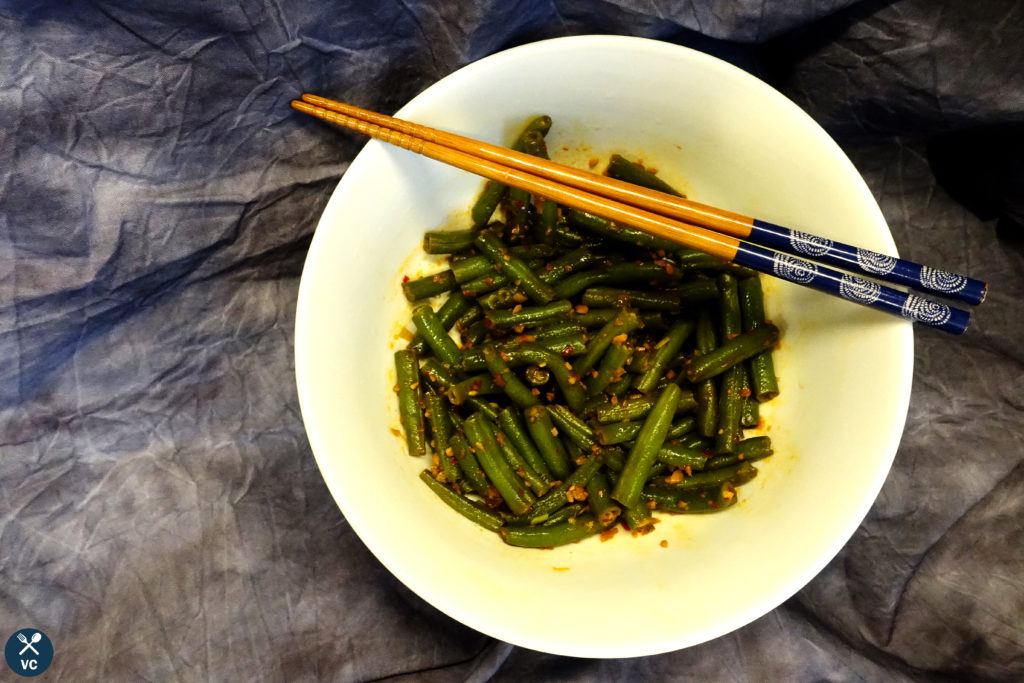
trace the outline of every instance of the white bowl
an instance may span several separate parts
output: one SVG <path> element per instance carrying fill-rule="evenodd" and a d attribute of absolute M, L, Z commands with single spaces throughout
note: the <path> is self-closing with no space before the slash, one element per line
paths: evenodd
<path fill-rule="evenodd" d="M 779 605 L 814 577 L 848 540 L 871 506 L 889 470 L 904 425 L 912 378 L 912 329 L 909 322 L 765 277 L 768 314 L 783 331 L 776 362 L 782 395 L 764 408 L 777 455 L 759 464 L 760 476 L 742 488 L 740 504 L 718 515 L 664 516 L 654 533 L 637 539 L 622 533 L 604 544 L 596 538 L 552 550 L 515 549 L 454 513 L 416 478 L 426 463 L 404 454 L 397 428 L 392 354 L 410 311 L 398 287 L 402 274 L 425 274 L 432 266 L 415 255 L 424 231 L 447 224 L 464 225 L 482 179 L 373 140 L 353 162 L 323 212 L 301 278 L 296 324 L 296 374 L 304 423 L 322 475 L 348 522 L 384 566 L 427 602 L 473 629 L 520 646 L 556 654 L 597 658 L 642 656 L 692 646 L 743 626 Z M 694 199 L 894 255 L 896 249 L 879 209 L 855 168 L 823 130 L 781 94 L 736 67 L 689 49 L 643 39 L 587 35 L 517 47 L 473 63 L 433 85 L 406 105 L 397 116 L 504 145 L 530 115 L 547 112 L 555 120 L 547 142 L 554 157 L 576 163 L 616 151 L 647 160 Z"/>

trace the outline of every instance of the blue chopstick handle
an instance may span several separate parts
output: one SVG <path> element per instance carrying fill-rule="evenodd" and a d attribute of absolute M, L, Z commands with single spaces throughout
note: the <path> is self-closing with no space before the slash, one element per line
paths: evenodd
<path fill-rule="evenodd" d="M 974 305 L 981 303 L 985 298 L 987 286 L 984 282 L 894 257 L 855 247 L 828 239 L 812 235 L 760 220 L 755 218 L 748 241 L 788 253 L 802 255 L 849 270 L 853 270 L 881 280 L 903 285 L 922 291 L 926 291 Z"/>
<path fill-rule="evenodd" d="M 732 262 L 787 280 L 817 289 L 854 302 L 891 313 L 956 334 L 965 333 L 971 317 L 967 311 L 951 307 L 944 303 L 933 301 L 853 275 L 845 273 L 783 253 L 777 252 L 752 244 L 741 244 Z"/>

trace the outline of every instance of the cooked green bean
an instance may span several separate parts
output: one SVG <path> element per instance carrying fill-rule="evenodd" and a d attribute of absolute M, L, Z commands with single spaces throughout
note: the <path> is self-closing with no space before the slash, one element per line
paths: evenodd
<path fill-rule="evenodd" d="M 496 264 L 502 273 L 506 274 L 534 301 L 539 304 L 547 304 L 556 297 L 554 290 L 540 279 L 524 261 L 513 255 L 497 236 L 487 230 L 483 230 L 477 237 L 474 243 L 476 247 Z"/>
<path fill-rule="evenodd" d="M 515 446 L 511 439 L 502 430 L 498 429 L 493 433 L 504 458 L 514 472 L 524 481 L 535 496 L 539 497 L 545 493 L 552 485 L 551 479 L 534 470 Z"/>
<path fill-rule="evenodd" d="M 422 305 L 413 310 L 412 319 L 419 333 L 436 356 L 442 361 L 453 367 L 457 367 L 461 364 L 462 356 L 458 347 L 438 318 L 434 310 L 428 305 Z"/>
<path fill-rule="evenodd" d="M 452 269 L 446 269 L 427 276 L 402 281 L 402 290 L 408 300 L 412 302 L 431 297 L 456 289 L 457 285 Z"/>
<path fill-rule="evenodd" d="M 563 479 L 570 474 L 571 466 L 564 446 L 558 436 L 558 432 L 547 409 L 542 405 L 538 404 L 527 408 L 524 412 L 527 430 L 553 477 Z"/>
<path fill-rule="evenodd" d="M 681 391 L 677 385 L 669 384 L 661 393 L 656 404 L 646 418 L 612 494 L 613 498 L 621 503 L 626 509 L 636 507 L 643 487 L 647 471 L 653 463 L 668 434 L 677 405 L 680 399 Z"/>
<path fill-rule="evenodd" d="M 641 499 L 646 503 L 654 503 L 656 510 L 671 513 L 711 513 L 723 510 L 731 506 L 737 502 L 738 497 L 733 486 L 729 484 L 725 484 L 713 489 L 697 490 L 668 490 L 647 486 L 641 495 Z"/>
<path fill-rule="evenodd" d="M 778 337 L 778 328 L 767 322 L 766 324 L 748 333 L 741 334 L 735 338 L 727 341 L 708 353 L 688 359 L 686 363 L 686 375 L 690 382 L 697 382 L 718 375 L 734 365 L 774 345 Z"/>
<path fill-rule="evenodd" d="M 446 399 L 436 393 L 426 393 L 423 398 L 424 412 L 431 429 L 433 451 L 437 457 L 438 464 L 444 477 L 444 482 L 450 484 L 456 482 L 460 477 L 457 464 L 452 456 L 448 455 L 450 438 L 454 434 Z"/>
<path fill-rule="evenodd" d="M 448 390 L 447 395 L 453 405 L 460 405 L 466 401 L 470 397 L 487 394 L 501 393 L 501 389 L 495 385 L 492 375 L 486 374 L 482 374 L 470 377 L 455 384 Z"/>
<path fill-rule="evenodd" d="M 709 459 L 705 465 L 705 469 L 712 470 L 733 466 L 745 462 L 753 462 L 771 456 L 773 452 L 770 438 L 766 436 L 759 436 L 746 439 L 739 442 L 732 454 L 717 455 Z"/>
<path fill-rule="evenodd" d="M 728 484 L 734 487 L 739 486 L 752 480 L 757 474 L 757 470 L 751 463 L 743 462 L 737 465 L 702 471 L 685 477 L 677 483 L 671 484 L 659 483 L 651 488 L 658 489 L 663 489 L 675 491 L 684 491 L 703 490 L 715 488 Z"/>
<path fill-rule="evenodd" d="M 653 391 L 662 378 L 670 363 L 682 349 L 683 344 L 695 328 L 695 323 L 687 318 L 676 321 L 671 327 L 665 337 L 654 346 L 647 370 L 635 385 L 636 390 L 646 393 Z"/>
<path fill-rule="evenodd" d="M 496 489 L 492 487 L 478 461 L 474 451 L 461 432 L 454 433 L 449 441 L 455 459 L 463 476 L 463 481 L 467 483 L 471 491 L 482 497 L 490 507 L 495 507 L 502 500 Z"/>
<path fill-rule="evenodd" d="M 571 334 L 566 336 L 547 338 L 533 342 L 512 340 L 499 344 L 493 344 L 495 349 L 507 354 L 527 343 L 531 343 L 553 353 L 557 356 L 566 359 L 583 353 L 586 348 L 586 342 L 582 334 Z M 487 367 L 483 354 L 482 346 L 463 350 L 461 368 L 468 372 L 483 370 Z M 529 361 L 525 359 L 519 360 L 512 358 L 509 362 L 510 366 L 520 365 Z"/>
<path fill-rule="evenodd" d="M 681 468 L 690 468 L 694 470 L 701 470 L 705 469 L 709 459 L 707 454 L 703 451 L 680 445 L 675 445 L 665 443 L 658 452 L 656 459 L 672 467 Z"/>
<path fill-rule="evenodd" d="M 487 312 L 485 319 L 494 327 L 512 327 L 521 325 L 534 324 L 560 316 L 568 315 L 572 310 L 572 304 L 567 300 L 558 300 L 544 305 L 525 307 L 516 307 L 520 310 L 492 310 Z"/>
<path fill-rule="evenodd" d="M 601 527 L 597 523 L 592 515 L 583 515 L 572 520 L 549 526 L 542 525 L 517 527 L 503 526 L 498 531 L 503 541 L 510 545 L 531 548 L 543 548 L 559 546 L 579 541 L 600 531 Z"/>
<path fill-rule="evenodd" d="M 627 421 L 600 425 L 593 430 L 600 445 L 612 445 L 631 442 L 638 437 L 644 423 L 640 421 Z M 694 429 L 696 420 L 691 416 L 687 416 L 674 423 L 666 436 L 667 439 L 676 439 Z"/>
<path fill-rule="evenodd" d="M 593 432 L 587 424 L 566 406 L 556 404 L 547 406 L 548 412 L 553 422 L 561 433 L 565 434 L 568 439 L 585 451 L 594 452 L 598 445 Z"/>
<path fill-rule="evenodd" d="M 478 232 L 477 228 L 467 230 L 437 230 L 425 232 L 423 240 L 423 251 L 428 254 L 451 254 L 465 251 L 471 248 Z"/>
<path fill-rule="evenodd" d="M 419 476 L 421 480 L 425 482 L 432 491 L 454 510 L 480 526 L 492 531 L 497 531 L 504 526 L 504 521 L 499 514 L 481 507 L 434 479 L 428 470 L 423 470 Z"/>
<path fill-rule="evenodd" d="M 610 238 L 636 246 L 657 250 L 673 251 L 678 249 L 680 245 L 672 241 L 657 237 L 631 227 L 623 226 L 608 220 L 583 211 L 572 209 L 565 212 L 570 225 L 588 230 L 601 236 Z"/>
<path fill-rule="evenodd" d="M 614 318 L 605 324 L 588 342 L 587 349 L 582 358 L 573 363 L 575 371 L 583 376 L 591 370 L 598 362 L 614 339 L 619 338 L 625 339 L 627 335 L 640 326 L 640 321 L 636 314 L 628 310 L 623 310 Z"/>
<path fill-rule="evenodd" d="M 501 452 L 489 421 L 482 413 L 473 413 L 463 424 L 467 439 L 488 479 L 496 489 L 509 508 L 514 514 L 523 514 L 531 508 L 536 499 L 525 486 L 525 484 L 511 468 Z"/>
<path fill-rule="evenodd" d="M 418 355 L 414 350 L 403 349 L 395 352 L 394 357 L 400 420 L 405 434 L 408 453 L 414 456 L 420 456 L 426 454 L 426 437 L 424 417 L 422 410 Z"/>
<path fill-rule="evenodd" d="M 519 411 L 513 407 L 509 406 L 504 408 L 498 413 L 497 420 L 500 429 L 507 436 L 529 466 L 547 483 L 552 482 L 552 476 L 547 464 L 528 434 Z"/>
<path fill-rule="evenodd" d="M 622 309 L 612 308 L 589 308 L 586 313 L 576 313 L 573 318 L 576 323 L 584 327 L 595 327 L 606 323 L 620 313 Z M 667 329 L 663 314 L 657 311 L 641 311 L 636 313 L 641 321 L 641 326 L 646 330 Z"/>
<path fill-rule="evenodd" d="M 676 196 L 681 197 L 685 196 L 656 175 L 637 163 L 628 160 L 617 154 L 613 154 L 606 169 L 605 174 L 611 177 L 643 187 Z"/>
<path fill-rule="evenodd" d="M 599 423 L 606 424 L 636 420 L 646 417 L 657 401 L 657 396 L 643 396 L 624 400 L 617 403 L 605 403 L 601 405 L 594 411 L 594 415 Z M 694 410 L 696 403 L 692 392 L 686 389 L 681 389 L 679 402 L 675 414 L 682 414 Z"/>
<path fill-rule="evenodd" d="M 586 306 L 600 307 L 607 306 L 623 308 L 631 308 L 677 312 L 680 308 L 680 301 L 678 297 L 673 295 L 664 293 L 622 289 L 607 287 L 591 287 L 583 292 L 582 301 Z"/>
<path fill-rule="evenodd" d="M 718 411 L 717 382 L 711 378 L 699 381 L 694 384 L 694 396 L 697 404 L 695 409 L 698 425 L 698 430 L 704 437 L 711 437 L 716 434 L 718 422 Z M 695 353 L 703 355 L 713 350 L 716 346 L 716 337 L 711 309 L 705 307 L 698 317 L 695 332 Z"/>
<path fill-rule="evenodd" d="M 757 400 L 762 402 L 770 400 L 780 394 L 774 367 L 772 351 L 768 349 L 750 358 L 748 362 L 750 371 L 752 391 Z M 756 276 L 739 281 L 739 299 L 743 320 L 743 329 L 748 332 L 765 324 L 765 319 L 762 288 L 760 278 Z"/>
<path fill-rule="evenodd" d="M 602 470 L 598 470 L 590 479 L 585 486 L 587 494 L 587 503 L 599 524 L 603 528 L 607 528 L 616 522 L 623 509 L 611 497 L 611 485 L 607 477 Z"/>
<path fill-rule="evenodd" d="M 523 408 L 539 404 L 539 399 L 515 374 L 509 366 L 506 360 L 506 352 L 497 350 L 493 345 L 483 347 L 484 358 L 488 369 L 492 374 L 494 383 L 517 405 Z"/>
<path fill-rule="evenodd" d="M 595 285 L 617 285 L 633 283 L 647 283 L 651 281 L 663 281 L 673 279 L 664 268 L 652 263 L 642 263 L 626 262 L 580 272 L 565 278 L 554 285 L 554 291 L 559 298 L 570 298 Z"/>
<path fill-rule="evenodd" d="M 601 358 L 596 370 L 591 371 L 591 376 L 585 380 L 587 397 L 595 397 L 602 393 L 609 384 L 622 378 L 625 373 L 625 364 L 633 353 L 635 347 L 627 340 L 614 338 Z"/>
<path fill-rule="evenodd" d="M 471 215 L 474 225 L 478 227 L 488 222 L 499 204 L 507 186 L 496 181 L 488 181 L 483 191 L 474 204 L 471 210 Z M 531 131 L 536 131 L 546 135 L 552 124 L 551 118 L 546 115 L 541 115 L 530 120 L 524 129 L 513 143 L 511 149 L 521 152 L 525 151 L 524 137 Z"/>
<path fill-rule="evenodd" d="M 469 316 L 474 309 L 479 313 L 472 314 L 482 316 L 482 311 L 460 292 L 454 290 L 439 308 L 436 315 L 443 329 L 450 329 L 462 319 Z M 429 348 L 421 335 L 416 334 L 406 348 L 414 349 L 421 355 Z"/>
<path fill-rule="evenodd" d="M 587 459 L 570 474 L 558 485 L 549 490 L 544 496 L 537 500 L 532 510 L 524 515 L 511 516 L 506 520 L 510 524 L 538 524 L 546 520 L 549 516 L 569 503 L 569 495 L 581 491 L 585 491 L 586 485 L 599 470 L 602 464 L 602 456 L 592 456 Z"/>

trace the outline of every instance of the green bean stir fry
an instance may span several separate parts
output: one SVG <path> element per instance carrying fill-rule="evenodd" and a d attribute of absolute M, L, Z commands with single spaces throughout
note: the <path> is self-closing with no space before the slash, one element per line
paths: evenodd
<path fill-rule="evenodd" d="M 444 270 L 402 282 L 416 332 L 409 344 L 395 353 L 396 388 L 400 418 L 409 455 L 431 457 L 420 477 L 451 508 L 515 546 L 548 548 L 600 534 L 606 540 L 621 526 L 637 536 L 654 530 L 655 513 L 707 513 L 725 510 L 737 502 L 737 487 L 757 476 L 753 462 L 773 454 L 768 436 L 744 437 L 744 430 L 760 425 L 759 405 L 779 394 L 771 353 L 780 333 L 765 317 L 760 279 L 754 272 L 492 181 L 488 182 L 472 209 L 472 228 L 427 232 L 422 245 L 426 253 L 447 255 Z M 679 193 L 640 164 L 614 154 L 605 172 L 610 176 L 664 192 Z M 512 148 L 547 158 L 545 139 L 552 119 L 543 115 L 530 120 Z"/>

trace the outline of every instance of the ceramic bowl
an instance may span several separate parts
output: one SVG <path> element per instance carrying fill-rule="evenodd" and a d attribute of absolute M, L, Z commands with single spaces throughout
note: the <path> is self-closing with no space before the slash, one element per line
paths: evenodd
<path fill-rule="evenodd" d="M 416 476 L 427 463 L 406 455 L 399 437 L 392 356 L 411 311 L 398 286 L 403 275 L 424 275 L 437 265 L 417 254 L 424 230 L 464 226 L 483 179 L 376 141 L 369 141 L 350 166 L 323 212 L 301 277 L 296 324 L 296 375 L 303 418 L 320 471 L 349 524 L 384 566 L 423 599 L 458 621 L 493 637 L 538 651 L 590 658 L 632 657 L 676 650 L 718 637 L 759 618 L 798 591 L 834 557 L 862 521 L 887 475 L 904 426 L 912 378 L 912 328 L 908 322 L 796 286 L 765 277 L 766 307 L 783 335 L 775 359 L 782 394 L 763 409 L 777 454 L 759 464 L 760 476 L 742 488 L 740 503 L 722 514 L 663 517 L 655 532 L 640 538 L 621 533 L 607 543 L 595 538 L 551 550 L 516 549 L 449 510 Z M 553 157 L 576 165 L 617 152 L 655 164 L 662 177 L 698 200 L 882 252 L 896 254 L 888 227 L 861 176 L 833 140 L 799 108 L 760 80 L 718 59 L 674 45 L 637 38 L 586 36 L 551 40 L 518 47 L 472 63 L 424 90 L 396 116 L 499 144 L 507 144 L 529 116 L 546 112 L 555 120 L 547 142 Z"/>

